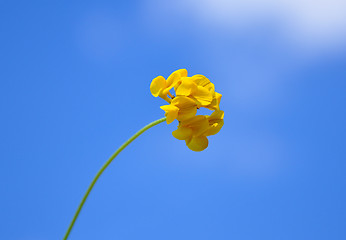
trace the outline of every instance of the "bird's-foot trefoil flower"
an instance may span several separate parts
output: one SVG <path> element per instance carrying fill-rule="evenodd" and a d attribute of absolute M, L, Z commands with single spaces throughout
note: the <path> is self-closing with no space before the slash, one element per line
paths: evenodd
<path fill-rule="evenodd" d="M 208 141 L 207 136 L 215 135 L 220 131 L 223 125 L 223 120 L 224 112 L 217 110 L 209 116 L 198 115 L 190 119 L 185 121 L 181 121 L 178 126 L 178 129 L 172 132 L 174 137 L 180 140 L 185 140 L 186 144 L 191 150 L 196 151 L 201 151 L 208 147 Z"/>
<path fill-rule="evenodd" d="M 150 90 L 153 96 L 156 97 L 160 97 L 167 101 L 169 103 L 171 103 L 172 98 L 174 97 L 170 92 L 171 89 L 181 82 L 181 78 L 187 76 L 187 70 L 185 69 L 179 69 L 171 74 L 166 80 L 163 76 L 159 76 L 153 79 L 150 86 Z"/>
<path fill-rule="evenodd" d="M 208 142 L 207 136 L 213 135 L 220 131 L 223 125 L 223 119 L 224 113 L 219 107 L 222 95 L 215 91 L 215 86 L 209 79 L 202 75 L 198 74 L 188 78 L 186 69 L 179 69 L 171 74 L 166 81 L 164 77 L 160 76 L 154 78 L 150 86 L 151 94 L 156 97 L 159 96 L 167 101 L 170 105 L 164 105 L 160 108 L 165 111 L 166 120 L 169 125 L 171 123 L 176 119 L 180 122 L 177 130 L 172 133 L 174 137 L 181 140 L 185 140 L 187 146 L 194 151 L 201 151 L 208 147 Z M 196 115 L 197 109 L 201 108 L 202 107 L 215 111 L 209 116 Z M 170 92 L 174 87 L 175 95 Z"/>
<path fill-rule="evenodd" d="M 181 81 L 177 82 L 175 89 L 177 96 L 188 96 L 196 101 L 198 107 L 203 107 L 207 108 L 211 110 L 219 110 L 219 105 L 222 95 L 216 92 L 215 91 L 215 87 L 213 83 L 211 83 L 209 79 L 202 75 L 198 74 L 191 77 L 181 77 Z"/>
<path fill-rule="evenodd" d="M 174 98 L 173 99 L 170 105 L 164 105 L 160 107 L 160 108 L 166 112 L 165 115 L 167 118 L 167 123 L 169 124 L 175 120 L 176 119 L 179 121 L 183 121 L 191 118 L 196 115 L 197 111 L 197 103 L 192 99 L 188 97 L 184 96 L 178 96 Z"/>

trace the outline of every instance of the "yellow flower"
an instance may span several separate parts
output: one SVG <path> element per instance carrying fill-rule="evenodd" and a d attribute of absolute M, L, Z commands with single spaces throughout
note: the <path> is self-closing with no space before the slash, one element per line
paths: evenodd
<path fill-rule="evenodd" d="M 171 74 L 166 81 L 163 76 L 159 76 L 153 79 L 151 84 L 150 86 L 150 90 L 152 94 L 154 97 L 158 97 L 158 96 L 162 98 L 168 102 L 171 103 L 171 99 L 166 95 L 168 95 L 172 98 L 173 98 L 172 94 L 169 91 L 178 84 L 180 83 L 182 77 L 186 77 L 187 75 L 187 70 L 185 69 L 179 69 Z"/>
<path fill-rule="evenodd" d="M 211 110 L 219 110 L 219 105 L 222 95 L 216 92 L 215 91 L 214 83 L 213 85 L 209 79 L 202 75 L 197 74 L 191 77 L 182 77 L 180 82 L 177 83 L 175 89 L 177 96 L 187 96 L 193 99 L 195 99 L 198 107 L 205 107 Z"/>
<path fill-rule="evenodd" d="M 224 119 L 223 121 L 224 116 L 224 112 L 220 110 L 216 110 L 218 111 L 214 111 L 210 116 L 207 116 L 207 117 L 209 124 L 209 128 L 203 133 L 205 136 L 209 136 L 217 134 L 220 131 L 224 124 Z"/>
<path fill-rule="evenodd" d="M 219 106 L 222 95 L 219 93 L 215 92 L 215 86 L 209 79 L 202 75 L 195 75 L 188 78 L 186 69 L 179 69 L 171 74 L 167 80 L 161 76 L 156 77 L 152 82 L 150 86 L 150 90 L 153 96 L 162 98 L 167 101 L 170 105 L 164 105 L 160 107 L 165 111 L 166 120 L 168 124 L 172 123 L 176 118 L 179 122 L 178 129 L 172 132 L 174 137 L 180 140 L 185 140 L 187 146 L 194 151 L 201 151 L 208 147 L 208 136 L 213 135 L 219 132 L 223 125 L 224 112 L 220 110 Z M 197 115 L 197 109 L 203 107 L 215 111 L 209 116 Z M 176 95 L 175 97 L 170 91 L 173 87 L 175 91 Z"/>
<path fill-rule="evenodd" d="M 205 106 L 207 108 L 211 110 L 220 110 L 219 106 L 221 99 L 222 95 L 219 93 L 215 92 L 213 96 L 213 100 L 212 101 L 209 105 Z"/>
<path fill-rule="evenodd" d="M 169 125 L 172 122 L 176 119 L 179 121 L 183 121 L 193 117 L 196 115 L 197 111 L 197 105 L 193 99 L 183 96 L 178 96 L 173 99 L 170 105 L 166 105 L 159 107 L 166 112 L 165 115 L 167 118 L 166 120 Z"/>
<path fill-rule="evenodd" d="M 180 122 L 177 130 L 172 133 L 174 137 L 180 140 L 185 140 L 186 144 L 191 150 L 196 151 L 203 151 L 208 145 L 208 141 L 207 136 L 214 135 L 218 133 L 221 129 L 223 125 L 224 121 L 223 122 L 224 112 L 222 111 L 215 111 L 209 116 L 197 115 L 192 118 L 185 121 Z"/>

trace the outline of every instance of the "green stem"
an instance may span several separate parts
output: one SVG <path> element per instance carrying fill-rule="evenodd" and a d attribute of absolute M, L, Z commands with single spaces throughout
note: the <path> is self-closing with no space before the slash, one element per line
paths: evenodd
<path fill-rule="evenodd" d="M 119 153 L 124 149 L 134 140 L 143 133 L 147 130 L 156 125 L 166 120 L 166 117 L 165 117 L 158 120 L 152 122 L 144 127 L 136 133 L 118 148 L 113 154 L 101 168 L 98 172 L 89 186 L 80 203 L 76 212 L 63 239 L 63 240 L 67 239 L 77 219 L 82 208 L 92 189 L 99 178 L 104 171 L 110 164 Z"/>

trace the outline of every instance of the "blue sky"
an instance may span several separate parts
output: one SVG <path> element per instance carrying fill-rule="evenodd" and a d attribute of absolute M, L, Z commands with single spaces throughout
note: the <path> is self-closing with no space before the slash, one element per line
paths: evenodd
<path fill-rule="evenodd" d="M 4 1 L 0 2 L 0 81 L 1 131 L 0 146 L 0 239 L 30 240 L 61 239 L 87 187 L 99 168 L 119 145 L 144 125 L 163 116 L 163 111 L 159 107 L 165 102 L 150 95 L 149 87 L 151 80 L 158 75 L 168 76 L 175 69 L 186 68 L 190 74 L 204 74 L 215 84 L 217 91 L 223 94 L 221 107 L 225 112 L 225 124 L 221 132 L 209 138 L 209 147 L 201 153 L 191 152 L 183 142 L 173 138 L 171 132 L 176 129 L 177 123 L 159 125 L 142 135 L 121 154 L 106 171 L 94 188 L 71 234 L 70 239 L 272 239 L 346 239 L 345 149 L 346 139 L 345 114 L 346 90 L 346 17 L 343 11 L 345 3 L 339 0 L 313 2 L 307 1 L 236 1 L 212 0 L 161 1 L 148 0 L 144 1 L 24 1 L 20 2 Z"/>

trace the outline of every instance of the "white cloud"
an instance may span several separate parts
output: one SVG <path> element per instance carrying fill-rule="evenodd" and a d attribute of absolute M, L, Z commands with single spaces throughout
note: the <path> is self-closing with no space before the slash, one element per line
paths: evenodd
<path fill-rule="evenodd" d="M 151 5 L 158 8 L 157 13 L 164 12 L 166 19 L 170 19 L 167 14 L 188 16 L 192 16 L 196 21 L 199 24 L 213 28 L 223 28 L 232 31 L 243 31 L 243 28 L 252 27 L 257 25 L 261 22 L 274 25 L 280 29 L 283 38 L 288 41 L 296 47 L 300 47 L 303 50 L 311 50 L 315 51 L 333 48 L 344 47 L 346 44 L 346 0 L 177 0 L 166 2 L 156 2 Z"/>

